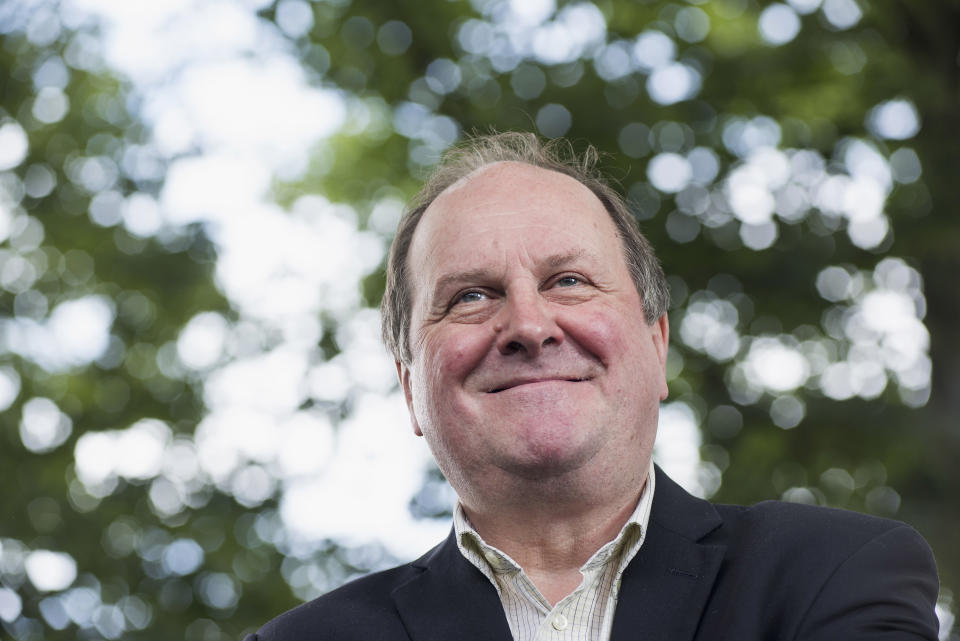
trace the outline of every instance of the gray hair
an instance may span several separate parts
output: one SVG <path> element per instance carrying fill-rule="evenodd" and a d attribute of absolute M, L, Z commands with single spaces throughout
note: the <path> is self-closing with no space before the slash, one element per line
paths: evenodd
<path fill-rule="evenodd" d="M 585 186 L 600 200 L 612 219 L 622 243 L 627 266 L 643 304 L 646 321 L 651 325 L 667 311 L 670 296 L 665 276 L 650 244 L 641 233 L 623 198 L 609 186 L 596 167 L 599 155 L 592 145 L 581 155 L 576 154 L 568 140 L 556 139 L 543 142 L 534 133 L 506 132 L 495 134 L 474 136 L 446 152 L 420 191 L 412 200 L 400 221 L 392 245 L 386 269 L 386 285 L 381 307 L 383 341 L 398 361 L 409 364 L 412 359 L 409 336 L 411 322 L 412 290 L 408 262 L 408 255 L 415 231 L 425 211 L 444 190 L 483 167 L 500 162 L 519 162 L 571 176 Z"/>

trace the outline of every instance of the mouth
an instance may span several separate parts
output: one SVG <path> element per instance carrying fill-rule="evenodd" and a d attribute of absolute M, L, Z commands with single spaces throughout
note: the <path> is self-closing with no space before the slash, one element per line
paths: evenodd
<path fill-rule="evenodd" d="M 583 377 L 561 378 L 552 377 L 548 378 L 542 378 L 522 379 L 510 381 L 498 387 L 489 390 L 488 393 L 494 394 L 521 386 L 549 382 L 565 382 L 576 383 L 590 380 L 589 378 Z"/>

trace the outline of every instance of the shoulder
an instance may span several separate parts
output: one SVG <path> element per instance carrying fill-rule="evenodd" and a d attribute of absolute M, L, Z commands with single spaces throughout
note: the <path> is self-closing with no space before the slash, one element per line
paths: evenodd
<path fill-rule="evenodd" d="M 914 540 L 919 544 L 925 546 L 922 538 L 909 526 L 901 522 L 847 510 L 776 501 L 765 501 L 752 506 L 714 505 L 724 522 L 722 537 L 729 537 L 730 545 L 747 544 L 754 548 L 771 546 L 796 552 L 800 549 L 808 549 L 820 553 L 832 551 L 838 554 L 858 549 L 871 540 L 889 535 L 896 539 Z"/>
<path fill-rule="evenodd" d="M 935 563 L 929 546 L 913 528 L 901 522 L 844 510 L 772 501 L 767 501 L 751 506 L 715 505 L 715 527 L 697 543 L 707 549 L 715 549 L 722 557 L 708 610 L 712 638 L 733 638 L 721 630 L 763 630 L 762 638 L 793 638 L 808 641 L 858 640 L 889 638 L 934 641 L 937 637 L 937 620 L 934 610 L 939 586 Z"/>
<path fill-rule="evenodd" d="M 286 612 L 269 621 L 258 630 L 256 636 L 247 637 L 252 641 L 315 641 L 322 638 L 342 640 L 373 641 L 380 639 L 406 638 L 391 596 L 392 592 L 418 575 L 422 570 L 416 561 L 351 581 L 336 589 Z M 317 637 L 322 630 L 324 637 Z"/>
<path fill-rule="evenodd" d="M 749 507 L 726 505 L 715 505 L 724 525 L 713 534 L 729 547 L 731 557 L 745 556 L 769 564 L 774 571 L 786 565 L 804 567 L 811 578 L 818 574 L 831 572 L 852 557 L 878 555 L 885 558 L 878 568 L 899 559 L 909 559 L 920 566 L 933 567 L 933 556 L 928 545 L 916 530 L 902 522 L 846 510 L 776 501 L 765 501 Z"/>
<path fill-rule="evenodd" d="M 937 624 L 934 610 L 939 586 L 933 553 L 917 531 L 901 522 L 844 510 L 770 501 L 747 507 L 716 505 L 725 523 L 714 534 L 727 545 L 728 583 L 744 602 L 751 593 L 767 605 L 771 602 L 789 605 L 785 619 L 794 620 L 801 638 L 871 638 L 868 632 L 878 626 L 900 631 L 906 636 L 896 638 L 936 639 Z"/>
<path fill-rule="evenodd" d="M 656 493 L 651 513 L 651 527 L 656 526 L 688 540 L 725 546 L 735 555 L 738 548 L 747 548 L 754 556 L 767 550 L 771 553 L 793 554 L 799 551 L 831 550 L 838 553 L 861 546 L 867 541 L 888 532 L 902 530 L 923 541 L 911 528 L 900 522 L 846 510 L 778 501 L 765 501 L 749 506 L 714 503 L 692 496 L 658 469 L 656 480 Z"/>

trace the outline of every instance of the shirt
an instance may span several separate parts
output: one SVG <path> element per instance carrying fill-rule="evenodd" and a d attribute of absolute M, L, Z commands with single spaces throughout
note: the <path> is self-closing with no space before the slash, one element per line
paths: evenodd
<path fill-rule="evenodd" d="M 460 553 L 490 580 L 499 595 L 514 641 L 609 641 L 622 573 L 642 545 L 646 534 L 654 490 L 654 467 L 651 461 L 646 483 L 633 513 L 615 538 L 598 549 L 580 569 L 583 579 L 578 587 L 552 607 L 520 566 L 504 552 L 486 543 L 472 526 L 461 505 L 457 505 L 454 515 L 455 536 Z"/>

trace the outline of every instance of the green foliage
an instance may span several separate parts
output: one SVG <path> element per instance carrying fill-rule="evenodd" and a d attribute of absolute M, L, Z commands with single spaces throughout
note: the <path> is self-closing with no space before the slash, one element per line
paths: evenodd
<path fill-rule="evenodd" d="M 960 46 L 960 2 L 860 2 L 862 18 L 840 29 L 820 10 L 801 16 L 798 36 L 778 47 L 767 43 L 756 26 L 767 4 L 753 0 L 597 2 L 608 29 L 603 38 L 563 62 L 510 51 L 502 21 L 505 2 L 344 1 L 310 3 L 314 26 L 289 43 L 311 84 L 339 89 L 348 110 L 341 132 L 319 144 L 302 176 L 273 182 L 273 199 L 288 210 L 306 193 L 353 206 L 365 230 L 378 203 L 413 195 L 425 170 L 454 139 L 473 131 L 535 129 L 597 146 L 660 256 L 673 285 L 671 401 L 689 406 L 701 430 L 705 477 L 722 478 L 712 500 L 747 503 L 773 498 L 807 501 L 901 518 L 917 527 L 933 545 L 945 588 L 960 586 L 960 555 L 956 547 L 960 396 L 960 295 L 960 223 L 953 212 L 960 198 L 955 166 L 960 155 L 957 56 Z M 159 476 L 118 479 L 97 491 L 78 478 L 74 450 L 81 436 L 159 418 L 169 427 L 169 443 L 188 443 L 206 413 L 202 376 L 178 361 L 176 342 L 189 319 L 212 310 L 233 321 L 245 320 L 218 286 L 216 228 L 168 225 L 141 237 L 122 224 L 119 203 L 136 194 L 158 196 L 168 159 L 153 148 L 134 87 L 98 61 L 95 27 L 83 21 L 45 40 L 27 25 L 50 5 L 34 7 L 0 8 L 0 127 L 16 121 L 30 141 L 26 158 L 0 173 L 0 220 L 8 210 L 11 230 L 0 246 L 0 372 L 18 391 L 0 414 L 0 620 L 4 634 L 17 639 L 234 639 L 297 602 L 392 560 L 383 550 L 322 542 L 300 550 L 285 537 L 277 510 L 281 490 L 258 502 L 245 502 L 211 478 L 185 491 L 178 508 L 162 509 L 168 488 Z M 893 182 L 882 206 L 892 231 L 876 244 L 852 242 L 847 219 L 812 201 L 798 215 L 774 217 L 778 236 L 767 247 L 749 249 L 723 189 L 730 174 L 750 161 L 731 141 L 736 127 L 776 128 L 775 148 L 819 153 L 825 175 L 848 176 L 846 153 L 855 140 L 864 141 L 889 165 L 918 158 L 922 174 Z M 817 285 L 825 269 L 834 265 L 870 292 L 880 264 L 922 278 L 912 290 L 928 333 L 932 378 L 910 389 L 888 364 L 876 393 L 828 394 L 820 370 L 791 388 L 762 388 L 744 378 L 750 347 L 767 338 L 833 364 L 862 356 L 844 324 L 863 300 L 852 294 L 828 300 Z M 96 296 L 111 313 L 109 346 L 94 358 L 59 364 L 43 360 L 43 346 L 26 347 L 23 326 L 46 323 L 58 304 Z M 702 86 L 688 99 L 657 102 L 649 91 L 650 70 L 600 71 L 603 45 L 621 43 L 629 52 L 638 35 L 654 29 L 672 39 L 678 60 L 697 72 Z M 67 551 L 76 561 L 75 612 L 28 580 L 22 563 L 35 550 Z M 687 155 L 694 149 L 713 150 L 718 175 L 674 192 L 649 187 L 652 159 L 665 153 Z M 22 435 L 23 408 L 34 399 L 50 399 L 70 427 L 61 443 L 29 450 Z M 879 136 L 867 124 L 876 105 L 895 99 L 911 100 L 920 119 L 919 133 L 904 140 Z M 736 348 L 726 355 L 695 344 L 682 330 L 698 313 L 731 314 Z M 64 73 L 65 114 L 48 123 L 37 117 L 38 69 L 52 60 Z M 309 353 L 313 363 L 329 362 L 339 354 L 337 315 L 322 312 L 324 329 Z M 384 288 L 379 270 L 359 282 L 361 304 L 375 307 Z M 350 400 L 317 405 L 335 422 L 351 414 Z M 428 72 L 438 60 L 460 78 L 446 85 Z M 279 7 L 268 6 L 258 14 L 265 25 L 277 22 Z M 198 563 L 171 568 L 171 549 Z M 4 618 L 16 593 L 23 615 Z M 404 114 L 415 112 L 420 124 L 405 126 Z M 560 1 L 559 13 L 576 7 Z"/>

